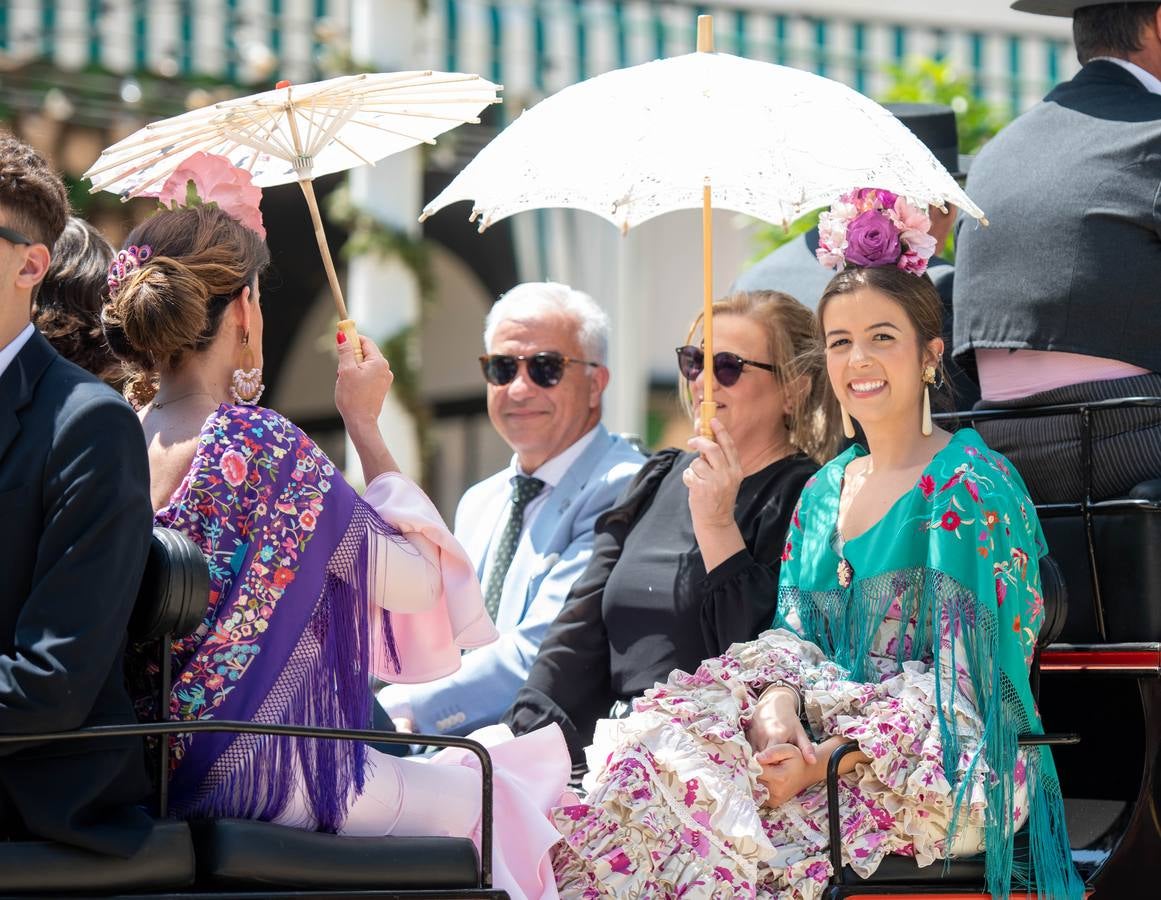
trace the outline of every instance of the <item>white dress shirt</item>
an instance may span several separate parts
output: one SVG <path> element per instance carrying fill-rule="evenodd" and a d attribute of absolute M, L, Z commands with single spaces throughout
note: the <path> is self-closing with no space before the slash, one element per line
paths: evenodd
<path fill-rule="evenodd" d="M 0 376 L 1 378 L 12 361 L 32 336 L 35 330 L 33 325 L 29 323 L 16 337 L 0 350 Z"/>

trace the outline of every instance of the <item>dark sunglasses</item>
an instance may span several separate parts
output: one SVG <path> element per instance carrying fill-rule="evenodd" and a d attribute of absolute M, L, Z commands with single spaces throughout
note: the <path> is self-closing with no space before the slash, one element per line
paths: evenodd
<path fill-rule="evenodd" d="M 15 245 L 21 245 L 30 246 L 38 242 L 30 239 L 18 232 L 6 227 L 0 226 L 0 238 L 1 238 Z"/>
<path fill-rule="evenodd" d="M 599 368 L 599 363 L 570 358 L 554 351 L 543 351 L 530 356 L 496 354 L 484 355 L 479 358 L 484 376 L 488 383 L 497 386 L 503 386 L 510 383 L 516 378 L 520 362 L 526 362 L 528 376 L 535 384 L 543 388 L 553 387 L 561 381 L 566 365 L 575 364 Z"/>
<path fill-rule="evenodd" d="M 722 351 L 714 354 L 713 361 L 713 373 L 718 383 L 725 387 L 731 387 L 737 383 L 747 365 L 777 374 L 778 370 L 776 366 L 743 358 L 733 353 Z M 699 347 L 688 345 L 676 349 L 679 371 L 688 381 L 694 382 L 704 369 L 704 351 Z"/>

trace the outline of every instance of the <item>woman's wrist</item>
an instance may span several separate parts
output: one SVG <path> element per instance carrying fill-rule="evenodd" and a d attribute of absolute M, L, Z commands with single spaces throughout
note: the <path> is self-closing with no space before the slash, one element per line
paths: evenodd
<path fill-rule="evenodd" d="M 712 525 L 694 520 L 694 531 L 707 573 L 747 547 L 735 521 L 731 519 L 728 523 L 720 525 Z"/>
<path fill-rule="evenodd" d="M 376 420 L 365 419 L 361 421 L 357 420 L 347 423 L 347 431 L 363 469 L 365 483 L 369 484 L 377 477 L 385 472 L 398 471 L 398 467 L 385 442 Z"/>
<path fill-rule="evenodd" d="M 785 682 L 775 682 L 766 686 L 758 696 L 755 705 L 758 711 L 773 706 L 785 708 L 786 704 L 793 704 L 791 708 L 796 719 L 801 715 L 802 707 L 802 700 L 801 695 L 797 688 Z"/>

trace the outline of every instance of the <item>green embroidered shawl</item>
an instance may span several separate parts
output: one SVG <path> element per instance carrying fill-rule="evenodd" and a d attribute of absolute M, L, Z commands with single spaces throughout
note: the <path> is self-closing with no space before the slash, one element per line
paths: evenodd
<path fill-rule="evenodd" d="M 1017 735 L 1043 731 L 1027 677 L 1043 612 L 1038 561 L 1046 552 L 1043 534 L 1021 477 L 1004 457 L 988 448 L 976 432 L 965 428 L 934 458 L 911 491 L 899 498 L 873 529 L 844 543 L 835 539 L 839 498 L 846 464 L 867 451 L 857 445 L 830 462 L 807 483 L 792 521 L 783 555 L 776 626 L 787 628 L 815 644 L 859 681 L 879 677 L 867 659 L 871 644 L 894 600 L 901 603 L 899 640 L 893 641 L 899 669 L 907 658 L 934 664 L 945 774 L 954 779 L 961 750 L 954 723 L 956 704 L 972 702 L 956 689 L 956 666 L 967 669 L 984 731 L 983 740 L 966 777 L 958 786 L 957 808 L 980 756 L 994 775 L 987 787 L 986 845 L 988 890 L 995 896 L 1008 897 L 1010 885 L 1033 887 L 1042 898 L 1080 897 L 1084 890 L 1071 862 L 1059 782 L 1048 747 L 1033 748 L 1028 755 L 1029 858 L 1015 858 L 1013 814 Z M 844 557 L 854 574 L 840 582 L 840 563 Z M 902 638 L 910 619 L 919 622 L 910 642 Z"/>

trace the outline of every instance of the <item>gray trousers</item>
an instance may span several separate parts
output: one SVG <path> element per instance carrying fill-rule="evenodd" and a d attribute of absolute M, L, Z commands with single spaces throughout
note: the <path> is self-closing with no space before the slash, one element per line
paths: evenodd
<path fill-rule="evenodd" d="M 1005 455 L 1019 470 L 1035 503 L 1077 502 L 1082 498 L 1084 485 L 1080 415 L 1070 414 L 1058 416 L 1019 418 L 978 423 L 977 429 L 989 446 Z M 1092 413 L 1093 497 L 1098 500 L 1124 496 L 1138 483 L 1161 477 L 1161 408 L 1126 408 Z M 1012 401 L 979 401 L 975 409 L 1021 408 L 1119 398 L 1148 396 L 1161 397 L 1161 375 L 1154 373 L 1133 377 L 1075 384 Z"/>

